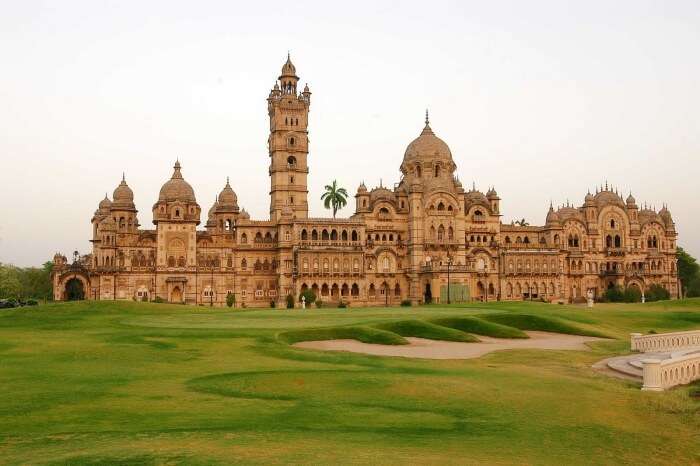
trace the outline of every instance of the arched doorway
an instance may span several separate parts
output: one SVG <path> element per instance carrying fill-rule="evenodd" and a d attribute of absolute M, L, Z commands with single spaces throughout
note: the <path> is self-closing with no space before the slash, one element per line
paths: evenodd
<path fill-rule="evenodd" d="M 75 277 L 68 280 L 65 285 L 65 299 L 69 301 L 80 300 L 85 300 L 85 291 L 84 286 L 82 281 Z"/>
<path fill-rule="evenodd" d="M 180 287 L 179 286 L 175 286 L 172 290 L 171 294 L 171 298 L 170 301 L 174 303 L 181 303 L 182 301 L 182 291 Z"/>
<path fill-rule="evenodd" d="M 477 299 L 483 301 L 484 299 L 485 293 L 485 289 L 483 283 L 479 281 L 477 284 Z"/>
<path fill-rule="evenodd" d="M 432 301 L 432 294 L 431 287 L 430 283 L 426 283 L 425 287 L 424 298 L 424 302 L 429 305 Z"/>

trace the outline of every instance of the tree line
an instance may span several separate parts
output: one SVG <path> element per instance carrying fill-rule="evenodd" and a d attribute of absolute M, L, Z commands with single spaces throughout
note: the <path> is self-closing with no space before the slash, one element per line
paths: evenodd
<path fill-rule="evenodd" d="M 19 267 L 9 264 L 0 263 L 0 299 L 8 299 L 25 300 L 29 299 L 42 300 L 51 300 L 53 296 L 51 277 L 51 273 L 53 266 L 53 261 L 45 262 L 42 267 Z"/>

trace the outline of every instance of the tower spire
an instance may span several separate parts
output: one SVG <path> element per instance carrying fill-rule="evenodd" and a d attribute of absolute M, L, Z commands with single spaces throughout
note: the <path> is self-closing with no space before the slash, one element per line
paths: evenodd
<path fill-rule="evenodd" d="M 425 125 L 428 126 L 429 124 L 429 112 L 427 108 L 426 107 L 425 116 Z"/>

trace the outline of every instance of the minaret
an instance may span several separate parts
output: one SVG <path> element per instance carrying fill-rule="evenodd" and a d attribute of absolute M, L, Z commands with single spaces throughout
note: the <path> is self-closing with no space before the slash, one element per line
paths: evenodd
<path fill-rule="evenodd" d="M 281 216 L 283 210 L 290 209 L 294 218 L 304 218 L 308 217 L 307 186 L 308 167 L 307 163 L 308 151 L 308 116 L 311 93 L 306 85 L 303 92 L 297 94 L 297 86 L 299 79 L 296 75 L 296 70 L 288 55 L 277 82 L 268 97 L 268 112 L 270 120 L 270 132 L 268 143 L 270 162 L 269 173 L 271 181 L 270 219 L 277 221 Z"/>

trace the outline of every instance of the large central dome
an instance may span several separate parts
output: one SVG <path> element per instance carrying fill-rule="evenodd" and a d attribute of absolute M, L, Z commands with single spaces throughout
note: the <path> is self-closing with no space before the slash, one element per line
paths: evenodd
<path fill-rule="evenodd" d="M 447 144 L 441 139 L 434 134 L 426 117 L 426 124 L 420 135 L 409 144 L 405 152 L 403 161 L 406 162 L 442 160 L 442 161 L 452 163 L 452 154 Z"/>

